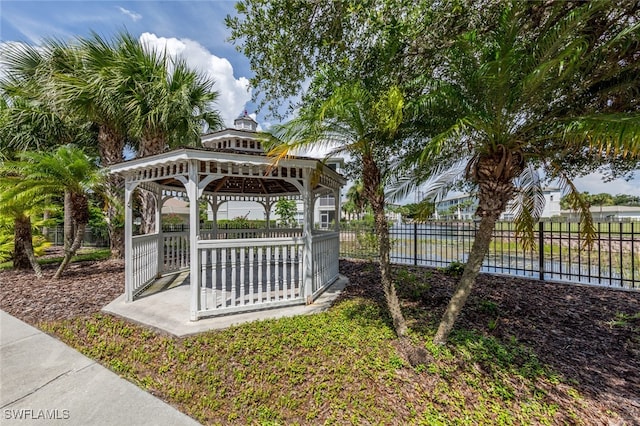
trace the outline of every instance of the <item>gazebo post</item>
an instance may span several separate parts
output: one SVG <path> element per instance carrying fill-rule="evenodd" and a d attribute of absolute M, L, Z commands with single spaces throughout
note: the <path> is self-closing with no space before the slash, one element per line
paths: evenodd
<path fill-rule="evenodd" d="M 334 230 L 337 232 L 341 231 L 340 230 L 341 206 L 340 193 L 340 189 L 335 189 L 333 190 L 335 214 L 334 212 L 335 219 L 334 228 Z"/>
<path fill-rule="evenodd" d="M 188 164 L 188 181 L 186 187 L 189 200 L 189 237 L 190 259 L 190 320 L 194 321 L 198 320 L 198 314 L 201 305 L 200 300 L 200 282 L 198 248 L 197 246 L 199 234 L 199 228 L 198 177 L 198 168 L 199 162 L 196 160 L 190 160 Z"/>
<path fill-rule="evenodd" d="M 269 231 L 270 229 L 270 211 L 272 206 L 271 201 L 269 196 L 266 196 L 264 206 L 265 210 L 266 226 L 267 232 L 267 236 L 271 235 Z"/>
<path fill-rule="evenodd" d="M 312 238 L 313 218 L 313 207 L 314 198 L 313 191 L 311 187 L 311 170 L 306 175 L 304 180 L 303 197 L 303 204 L 304 208 L 303 215 L 304 246 L 303 255 L 303 279 L 304 297 L 307 304 L 311 304 L 313 301 L 313 255 L 312 250 L 313 242 Z"/>
<path fill-rule="evenodd" d="M 133 276 L 132 253 L 133 222 L 132 201 L 132 194 L 137 184 L 125 181 L 124 212 L 125 264 L 125 302 L 133 302 Z"/>
<path fill-rule="evenodd" d="M 161 211 L 163 203 L 162 192 L 162 188 L 158 185 L 154 193 L 156 201 L 155 220 L 155 228 L 157 239 L 157 260 L 158 264 L 157 269 L 157 276 L 160 276 L 164 271 L 164 242 L 162 224 L 162 215 Z"/>
<path fill-rule="evenodd" d="M 218 227 L 217 223 L 218 217 L 218 207 L 219 209 L 218 199 L 217 195 L 213 194 L 211 199 L 210 206 L 212 210 L 212 235 L 213 239 L 218 239 Z"/>

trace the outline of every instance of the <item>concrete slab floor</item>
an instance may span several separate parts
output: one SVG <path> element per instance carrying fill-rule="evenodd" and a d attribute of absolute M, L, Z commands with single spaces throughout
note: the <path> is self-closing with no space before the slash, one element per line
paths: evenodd
<path fill-rule="evenodd" d="M 188 280 L 183 280 L 182 284 L 177 285 L 175 281 L 171 281 L 170 288 L 157 292 L 157 288 L 150 292 L 146 292 L 144 296 L 130 303 L 126 303 L 123 294 L 101 310 L 140 324 L 146 325 L 167 333 L 180 337 L 217 329 L 223 329 L 234 325 L 261 320 L 311 314 L 321 312 L 328 309 L 348 283 L 348 279 L 340 274 L 338 279 L 328 288 L 311 305 L 300 305 L 220 316 L 201 319 L 197 321 L 190 321 L 190 289 L 188 285 Z"/>

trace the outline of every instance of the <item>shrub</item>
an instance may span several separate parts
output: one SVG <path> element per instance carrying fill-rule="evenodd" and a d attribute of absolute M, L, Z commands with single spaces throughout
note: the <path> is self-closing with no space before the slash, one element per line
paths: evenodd
<path fill-rule="evenodd" d="M 461 276 L 463 272 L 465 267 L 465 263 L 458 261 L 453 261 L 446 267 L 441 270 L 446 274 L 450 276 L 457 277 Z"/>

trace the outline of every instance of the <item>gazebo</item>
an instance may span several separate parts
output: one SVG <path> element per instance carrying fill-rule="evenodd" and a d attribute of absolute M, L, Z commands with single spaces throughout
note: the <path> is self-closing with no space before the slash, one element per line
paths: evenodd
<path fill-rule="evenodd" d="M 160 276 L 188 270 L 190 275 L 190 319 L 194 321 L 204 317 L 299 304 L 309 304 L 338 278 L 340 190 L 346 181 L 341 175 L 316 159 L 297 157 L 284 158 L 275 164 L 273 158 L 266 156 L 259 142 L 245 133 L 234 134 L 227 132 L 208 145 L 213 148 L 183 148 L 160 154 L 131 160 L 111 166 L 110 173 L 121 175 L 125 182 L 125 300 L 131 303 Z M 265 208 L 266 226 L 262 229 L 218 229 L 216 214 L 221 204 L 253 200 Z M 133 235 L 133 192 L 140 189 L 153 193 L 156 202 L 155 233 L 143 235 Z M 270 228 L 270 210 L 279 198 L 301 200 L 304 207 L 302 228 Z M 171 197 L 181 197 L 189 202 L 189 221 L 188 232 L 163 232 L 161 209 L 164 202 Z M 314 230 L 314 201 L 325 195 L 332 195 L 335 202 L 335 225 L 333 230 L 324 231 Z M 199 205 L 203 201 L 213 213 L 212 229 L 201 229 Z"/>

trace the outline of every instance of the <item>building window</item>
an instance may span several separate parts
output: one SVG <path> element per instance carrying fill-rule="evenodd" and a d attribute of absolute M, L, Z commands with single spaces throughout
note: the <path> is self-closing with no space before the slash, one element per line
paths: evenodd
<path fill-rule="evenodd" d="M 332 224 L 335 220 L 335 212 L 333 211 L 321 211 L 320 214 L 320 228 L 323 229 L 328 229 Z"/>
<path fill-rule="evenodd" d="M 333 196 L 331 195 L 328 195 L 324 196 L 319 199 L 320 205 L 322 207 L 333 206 L 335 205 L 335 201 Z"/>

